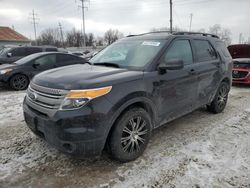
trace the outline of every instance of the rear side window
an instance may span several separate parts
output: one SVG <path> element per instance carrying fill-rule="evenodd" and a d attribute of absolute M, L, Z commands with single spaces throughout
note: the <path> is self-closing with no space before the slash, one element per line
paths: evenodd
<path fill-rule="evenodd" d="M 183 61 L 185 65 L 192 64 L 193 62 L 193 56 L 191 46 L 189 40 L 178 40 L 173 43 L 173 44 L 167 52 L 167 54 L 165 56 L 165 61 L 167 62 L 168 60 L 175 59 L 183 60 Z"/>
<path fill-rule="evenodd" d="M 57 61 L 60 65 L 61 64 L 69 62 L 73 62 L 80 61 L 80 58 L 70 55 L 64 54 L 58 54 L 57 57 Z"/>
<path fill-rule="evenodd" d="M 45 51 L 48 52 L 57 52 L 58 51 L 57 48 L 46 48 Z"/>
<path fill-rule="evenodd" d="M 30 55 L 36 53 L 42 52 L 42 49 L 40 48 L 36 48 L 30 47 L 32 48 L 27 48 L 27 55 Z"/>
<path fill-rule="evenodd" d="M 205 40 L 194 40 L 194 46 L 196 50 L 196 55 L 198 62 L 202 62 L 209 61 L 217 59 L 217 56 L 215 51 L 209 42 Z"/>
<path fill-rule="evenodd" d="M 217 49 L 221 51 L 224 56 L 229 58 L 230 56 L 231 58 L 231 55 L 223 42 L 216 42 L 216 45 Z"/>
<path fill-rule="evenodd" d="M 20 48 L 15 48 L 10 51 L 11 54 L 12 52 L 12 56 L 26 56 L 26 49 L 22 47 Z"/>

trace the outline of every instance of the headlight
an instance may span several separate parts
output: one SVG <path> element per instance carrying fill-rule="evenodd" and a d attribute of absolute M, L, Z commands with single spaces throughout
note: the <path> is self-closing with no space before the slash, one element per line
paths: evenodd
<path fill-rule="evenodd" d="M 60 108 L 62 110 L 70 110 L 77 109 L 83 106 L 91 100 L 98 97 L 108 94 L 111 91 L 112 87 L 113 86 L 111 86 L 107 87 L 99 88 L 95 89 L 77 90 L 71 90 L 67 95 L 63 101 Z"/>
<path fill-rule="evenodd" d="M 0 70 L 0 74 L 2 75 L 12 71 L 12 69 L 3 69 L 5 70 Z"/>

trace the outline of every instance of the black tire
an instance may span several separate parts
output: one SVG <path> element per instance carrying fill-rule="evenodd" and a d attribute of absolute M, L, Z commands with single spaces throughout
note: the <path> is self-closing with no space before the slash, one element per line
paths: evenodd
<path fill-rule="evenodd" d="M 220 113 L 225 109 L 227 102 L 228 98 L 229 88 L 230 87 L 228 83 L 224 82 L 222 82 L 219 87 L 214 99 L 211 104 L 207 105 L 208 112 L 209 111 L 215 113 L 215 114 Z"/>
<path fill-rule="evenodd" d="M 113 158 L 121 162 L 127 162 L 132 161 L 141 156 L 146 148 L 149 141 L 152 129 L 151 119 L 148 113 L 144 109 L 140 108 L 133 108 L 124 113 L 119 119 L 114 126 L 114 128 L 112 131 L 111 136 L 108 142 L 108 146 L 110 150 L 110 154 L 111 154 Z"/>
<path fill-rule="evenodd" d="M 27 89 L 27 88 L 29 84 L 29 80 L 27 76 L 22 74 L 17 74 L 15 75 L 11 78 L 9 84 L 10 82 L 10 87 L 15 90 L 23 90 Z"/>

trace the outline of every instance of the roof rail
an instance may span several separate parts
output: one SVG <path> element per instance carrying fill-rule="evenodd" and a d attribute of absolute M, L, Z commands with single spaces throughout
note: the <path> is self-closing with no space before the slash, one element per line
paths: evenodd
<path fill-rule="evenodd" d="M 167 31 L 155 31 L 144 33 L 138 34 L 134 34 L 126 36 L 127 37 L 140 36 L 147 35 L 148 34 L 152 34 L 163 33 L 167 33 L 171 34 L 171 32 L 166 30 Z"/>
<path fill-rule="evenodd" d="M 176 32 L 172 34 L 175 35 L 196 35 L 207 36 L 217 38 L 219 39 L 219 36 L 212 34 L 207 33 L 195 32 Z"/>

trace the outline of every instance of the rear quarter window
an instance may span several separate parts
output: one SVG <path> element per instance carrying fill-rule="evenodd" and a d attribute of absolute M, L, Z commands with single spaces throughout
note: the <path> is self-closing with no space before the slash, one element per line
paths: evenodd
<path fill-rule="evenodd" d="M 57 52 L 58 51 L 57 48 L 46 48 L 45 51 L 48 52 Z"/>
<path fill-rule="evenodd" d="M 228 58 L 232 56 L 231 55 L 225 45 L 221 40 L 220 42 L 216 42 L 216 48 L 220 51 L 221 51 L 224 56 Z"/>

